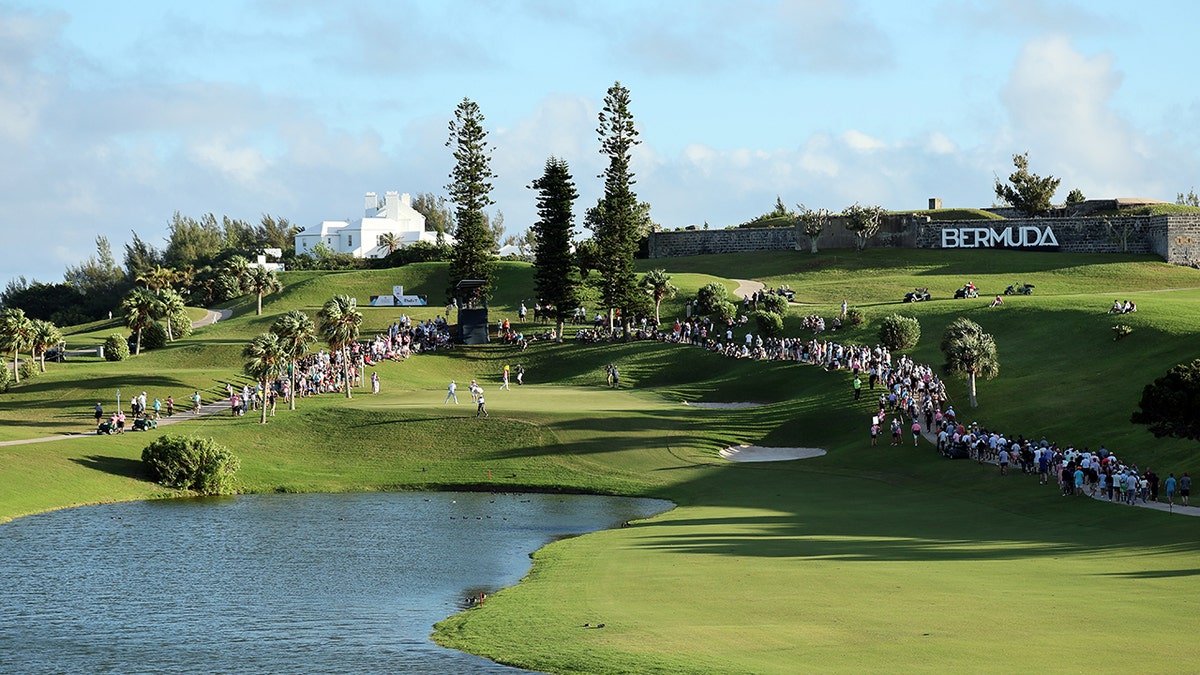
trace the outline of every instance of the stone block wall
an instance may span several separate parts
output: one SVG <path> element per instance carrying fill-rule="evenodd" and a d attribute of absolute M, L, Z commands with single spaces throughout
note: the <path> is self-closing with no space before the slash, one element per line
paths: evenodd
<path fill-rule="evenodd" d="M 1156 254 L 1172 264 L 1200 267 L 1200 214 L 1170 215 L 1109 218 L 1110 227 L 1106 226 L 1104 218 L 1084 217 L 954 221 L 931 221 L 925 216 L 893 216 L 886 219 L 877 235 L 868 242 L 868 247 L 921 248 L 942 248 L 944 230 L 970 230 L 967 241 L 991 240 L 987 247 L 1076 252 Z M 810 250 L 809 237 L 798 228 L 748 228 L 654 232 L 649 235 L 648 252 L 650 258 L 673 257 L 769 250 Z M 818 249 L 845 249 L 855 247 L 854 233 L 847 230 L 842 218 L 835 218 L 818 239 Z M 1046 227 L 1051 228 L 1056 245 L 1044 246 L 1028 245 L 1043 237 Z"/>
<path fill-rule="evenodd" d="M 769 250 L 793 250 L 797 249 L 796 229 L 791 227 L 779 228 L 747 228 L 712 230 L 687 230 L 652 232 L 649 237 L 649 258 L 673 257 Z"/>

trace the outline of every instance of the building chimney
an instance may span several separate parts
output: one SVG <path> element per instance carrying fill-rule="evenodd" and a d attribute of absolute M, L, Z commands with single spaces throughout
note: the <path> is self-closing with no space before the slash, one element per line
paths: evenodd
<path fill-rule="evenodd" d="M 403 193 L 401 196 L 401 203 L 403 207 L 411 208 L 411 198 L 409 193 Z"/>
<path fill-rule="evenodd" d="M 399 220 L 399 213 L 400 197 L 398 191 L 388 191 L 385 195 L 385 204 L 386 218 L 392 220 Z"/>
<path fill-rule="evenodd" d="M 928 204 L 929 202 L 929 210 L 938 210 L 942 208 L 942 200 L 939 198 L 930 198 Z"/>
<path fill-rule="evenodd" d="M 376 216 L 379 208 L 377 194 L 373 192 L 366 192 L 364 207 L 366 217 L 372 217 Z"/>

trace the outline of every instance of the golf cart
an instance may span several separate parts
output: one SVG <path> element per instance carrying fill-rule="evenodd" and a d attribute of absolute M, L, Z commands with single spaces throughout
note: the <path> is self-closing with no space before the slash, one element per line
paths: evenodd
<path fill-rule="evenodd" d="M 1024 295 L 1032 295 L 1034 286 L 1031 284 L 1022 283 L 1014 285 L 1009 285 L 1004 292 L 1005 295 L 1013 295 L 1017 294 Z"/>
<path fill-rule="evenodd" d="M 910 303 L 930 300 L 930 294 L 927 288 L 916 288 L 912 291 L 907 293 L 904 298 L 903 302 Z"/>

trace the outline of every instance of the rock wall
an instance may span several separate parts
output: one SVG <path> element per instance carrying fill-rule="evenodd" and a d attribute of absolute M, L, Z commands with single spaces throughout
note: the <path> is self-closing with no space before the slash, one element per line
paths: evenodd
<path fill-rule="evenodd" d="M 868 242 L 868 247 L 925 248 L 1002 248 L 1051 251 L 1156 254 L 1172 264 L 1200 267 L 1200 214 L 1173 214 L 1169 215 L 1103 218 L 1085 217 L 955 221 L 932 221 L 926 216 L 891 216 L 882 224 L 880 232 Z M 717 230 L 682 230 L 650 233 L 648 245 L 648 257 L 657 258 L 772 250 L 810 250 L 810 238 L 797 228 L 737 228 Z M 845 228 L 843 219 L 836 217 L 818 239 L 818 249 L 842 249 L 855 247 L 855 235 Z"/>

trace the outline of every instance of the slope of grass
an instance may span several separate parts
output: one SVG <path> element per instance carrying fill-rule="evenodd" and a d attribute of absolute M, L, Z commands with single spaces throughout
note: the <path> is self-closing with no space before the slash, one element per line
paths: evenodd
<path fill-rule="evenodd" d="M 1124 644 L 1152 654 L 1189 654 L 1199 622 L 1193 609 L 1200 520 L 1060 496 L 1055 488 L 1018 474 L 1000 478 L 992 467 L 943 460 L 928 447 L 869 447 L 866 432 L 874 401 L 852 401 L 848 374 L 792 364 L 727 360 L 693 347 L 652 344 L 583 345 L 536 342 L 526 350 L 495 344 L 381 364 L 382 394 L 306 398 L 260 427 L 252 416 L 197 419 L 166 430 L 214 437 L 240 455 L 242 488 L 250 493 L 459 487 L 591 492 L 665 497 L 680 505 L 667 514 L 620 529 L 558 542 L 537 553 L 526 581 L 437 626 L 439 642 L 547 672 L 637 673 L 852 671 L 998 671 L 1070 669 L 1083 662 L 1100 672 L 1128 666 L 1096 659 L 1095 644 Z M 1195 443 L 1155 438 L 1127 420 L 1145 383 L 1196 353 L 1200 319 L 1200 276 L 1144 258 L 972 252 L 869 251 L 859 256 L 789 253 L 642 261 L 669 270 L 685 293 L 664 305 L 664 318 L 681 311 L 684 297 L 706 282 L 750 278 L 789 284 L 814 304 L 795 309 L 787 324 L 794 335 L 802 312 L 833 316 L 842 297 L 865 309 L 867 323 L 836 338 L 873 344 L 881 317 L 895 310 L 918 317 L 924 334 L 911 353 L 918 361 L 940 363 L 940 331 L 957 316 L 972 317 L 997 337 L 1001 376 L 980 384 L 980 408 L 964 412 L 964 384 L 952 379 L 949 388 L 960 412 L 1001 429 L 1081 445 L 1102 444 L 1161 473 L 1194 469 Z M 0 397 L 0 440 L 90 428 L 93 399 L 111 400 L 115 388 L 181 398 L 195 388 L 216 392 L 226 379 L 239 381 L 241 345 L 292 306 L 314 311 L 329 295 L 386 293 L 394 283 L 420 294 L 444 284 L 444 267 L 429 265 L 374 272 L 299 274 L 254 317 L 252 299 L 234 301 L 235 317 L 170 346 L 120 364 L 76 359 Z M 0 447 L 0 519 L 70 505 L 173 494 L 145 481 L 138 457 L 157 432 Z M 987 298 L 899 305 L 894 294 L 908 285 L 953 288 L 968 276 L 978 284 L 1023 279 L 1037 284 L 1036 293 L 987 310 Z M 827 456 L 795 462 L 735 466 L 718 458 L 717 449 L 735 443 L 822 447 Z M 533 296 L 529 265 L 503 264 L 493 318 Z M 461 405 L 443 404 L 448 380 L 479 380 L 487 390 L 491 418 L 476 419 L 464 386 Z M 418 316 L 444 308 L 365 310 L 371 330 L 384 327 L 402 311 Z M 527 385 L 499 392 L 500 373 L 505 363 L 525 366 Z M 760 401 L 759 409 L 714 410 L 683 406 L 680 401 Z M 1114 297 L 1134 299 L 1140 312 L 1119 317 L 1104 314 Z M 618 364 L 624 387 L 614 392 L 603 384 L 603 367 Z M 998 630 L 1019 633 L 1020 649 L 998 649 Z M 1119 321 L 1135 327 L 1130 337 L 1114 342 L 1110 326 Z"/>

